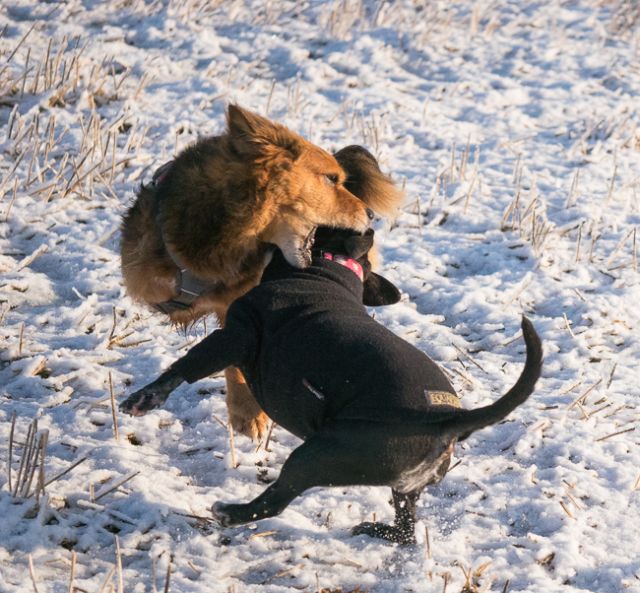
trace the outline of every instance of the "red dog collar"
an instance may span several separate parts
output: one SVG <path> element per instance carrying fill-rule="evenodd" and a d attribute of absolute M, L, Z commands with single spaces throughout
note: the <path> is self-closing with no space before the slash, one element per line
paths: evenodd
<path fill-rule="evenodd" d="M 329 252 L 323 252 L 322 256 L 324 259 L 338 263 L 349 269 L 356 274 L 362 282 L 364 278 L 363 269 L 360 263 L 354 259 L 343 255 L 337 254 L 333 254 Z"/>

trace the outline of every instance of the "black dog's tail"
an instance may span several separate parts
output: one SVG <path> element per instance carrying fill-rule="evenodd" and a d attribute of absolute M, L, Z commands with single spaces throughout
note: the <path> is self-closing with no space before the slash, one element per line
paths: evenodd
<path fill-rule="evenodd" d="M 458 435 L 458 440 L 463 440 L 476 430 L 496 423 L 503 419 L 518 406 L 526 401 L 532 392 L 541 372 L 543 354 L 541 341 L 531 322 L 523 315 L 522 322 L 522 329 L 526 347 L 526 360 L 524 368 L 515 385 L 502 397 L 490 405 L 470 410 L 461 410 L 452 418 L 443 421 L 439 426 L 442 431 Z"/>

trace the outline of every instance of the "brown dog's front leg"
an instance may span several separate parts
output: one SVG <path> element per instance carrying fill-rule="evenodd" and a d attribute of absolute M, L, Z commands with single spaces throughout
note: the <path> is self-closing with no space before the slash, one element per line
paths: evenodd
<path fill-rule="evenodd" d="M 235 432 L 245 435 L 255 440 L 259 440 L 263 435 L 267 426 L 268 418 L 255 399 L 240 370 L 235 367 L 228 367 L 225 371 L 225 376 L 227 388 L 226 402 L 229 415 L 229 420 Z"/>

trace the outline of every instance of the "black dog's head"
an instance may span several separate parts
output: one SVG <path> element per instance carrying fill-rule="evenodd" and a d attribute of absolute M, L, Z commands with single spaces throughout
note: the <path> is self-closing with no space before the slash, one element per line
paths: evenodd
<path fill-rule="evenodd" d="M 346 256 L 355 260 L 362 266 L 363 274 L 363 303 L 368 306 L 381 306 L 397 303 L 400 299 L 400 291 L 389 281 L 382 276 L 372 271 L 368 255 L 374 240 L 374 229 L 369 229 L 363 234 L 353 230 L 328 227 L 319 227 L 316 231 L 313 250 L 314 254 L 320 254 L 324 252 L 329 252 Z"/>

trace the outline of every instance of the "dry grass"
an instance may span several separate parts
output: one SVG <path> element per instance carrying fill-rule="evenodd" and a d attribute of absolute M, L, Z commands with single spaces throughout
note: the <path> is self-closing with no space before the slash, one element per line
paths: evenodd
<path fill-rule="evenodd" d="M 124 98 L 135 100 L 149 80 L 145 75 L 136 81 L 131 70 L 106 57 L 99 61 L 86 55 L 89 41 L 78 38 L 50 38 L 48 44 L 42 45 L 35 23 L 9 51 L 4 67 L 0 68 L 0 105 L 12 107 L 5 133 L 6 152 L 13 160 L 13 166 L 0 177 L 0 203 L 8 193 L 11 197 L 0 216 L 7 222 L 18 193 L 24 193 L 45 201 L 75 197 L 89 201 L 102 195 L 117 196 L 113 186 L 119 175 L 127 167 L 146 136 L 146 129 L 139 129 L 123 112 L 110 119 L 103 118 L 95 109 Z M 21 114 L 17 107 L 30 98 L 36 98 L 41 109 Z M 76 122 L 59 124 L 58 110 L 76 114 Z M 82 131 L 79 144 L 70 136 L 71 127 Z M 92 113 L 87 120 L 84 114 L 88 109 Z M 81 105 L 86 109 L 70 109 Z"/>
<path fill-rule="evenodd" d="M 369 589 L 364 589 L 361 587 L 357 587 L 354 589 L 342 589 L 340 586 L 336 589 L 332 589 L 324 587 L 316 591 L 319 593 L 369 593 Z"/>
<path fill-rule="evenodd" d="M 28 427 L 25 439 L 19 443 L 16 437 L 16 416 L 15 411 L 12 416 L 8 447 L 7 478 L 8 489 L 14 498 L 27 498 L 34 497 L 38 503 L 45 490 L 47 483 L 45 479 L 45 463 L 49 433 L 47 429 L 39 430 L 37 418 L 33 420 Z M 17 473 L 14 468 L 14 464 L 18 466 Z"/>
<path fill-rule="evenodd" d="M 467 569 L 462 565 L 458 565 L 465 577 L 465 582 L 460 593 L 482 593 L 483 591 L 487 591 L 491 584 L 491 578 L 486 585 L 481 588 L 481 584 L 480 581 L 484 574 L 491 564 L 491 562 L 486 562 L 474 569 L 471 568 Z"/>
<path fill-rule="evenodd" d="M 504 212 L 501 225 L 503 231 L 516 231 L 522 239 L 530 243 L 537 256 L 543 253 L 545 245 L 550 233 L 553 229 L 553 224 L 548 221 L 546 214 L 546 206 L 542 198 L 539 194 L 535 177 L 531 177 L 526 187 L 523 183 L 523 174 L 519 156 L 513 178 L 515 187 L 513 199 Z"/>
<path fill-rule="evenodd" d="M 609 29 L 612 34 L 617 36 L 628 37 L 637 33 L 640 28 L 640 0 L 609 0 L 602 3 L 611 10 L 611 17 Z"/>

